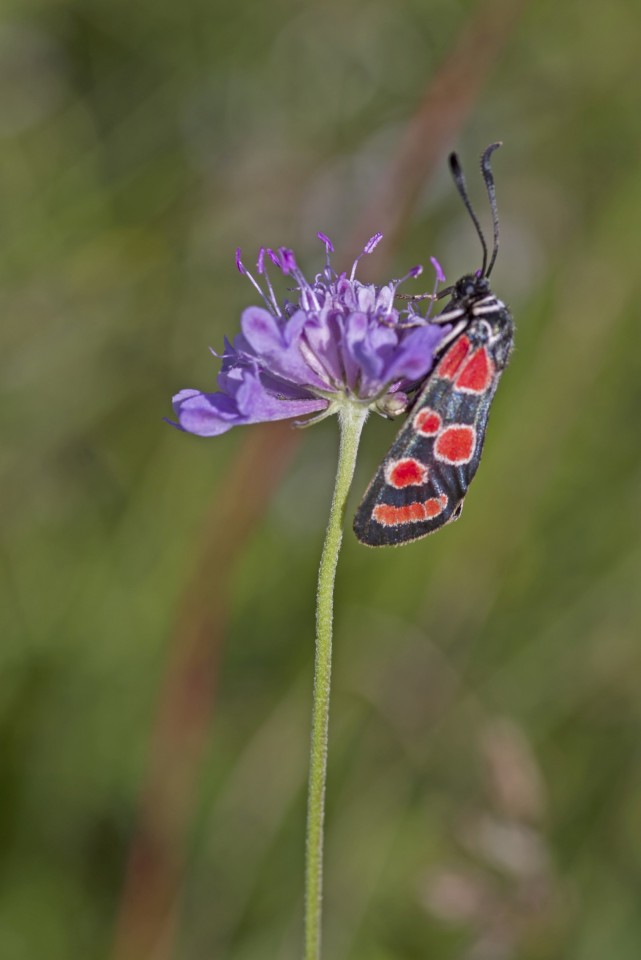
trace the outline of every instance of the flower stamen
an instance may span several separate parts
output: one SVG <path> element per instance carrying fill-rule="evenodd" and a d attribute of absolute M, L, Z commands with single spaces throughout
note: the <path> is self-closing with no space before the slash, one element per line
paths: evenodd
<path fill-rule="evenodd" d="M 265 248 L 260 247 L 257 264 L 258 273 L 264 276 L 269 293 L 269 299 L 273 307 L 275 313 L 278 317 L 282 317 L 282 313 L 276 298 L 265 263 Z"/>
<path fill-rule="evenodd" d="M 244 265 L 241 258 L 241 249 L 237 248 L 235 257 L 237 269 L 243 276 L 247 277 L 258 292 L 262 299 L 270 310 L 271 311 L 276 310 L 278 317 L 280 315 L 278 306 L 274 297 L 274 302 L 272 303 L 253 276 Z M 261 262 L 259 253 L 259 263 Z"/>
<path fill-rule="evenodd" d="M 381 232 L 377 232 L 366 243 L 361 254 L 354 261 L 350 275 L 350 281 L 353 282 L 354 280 L 357 266 L 360 260 L 363 256 L 371 254 L 375 249 L 383 238 L 383 234 Z"/>

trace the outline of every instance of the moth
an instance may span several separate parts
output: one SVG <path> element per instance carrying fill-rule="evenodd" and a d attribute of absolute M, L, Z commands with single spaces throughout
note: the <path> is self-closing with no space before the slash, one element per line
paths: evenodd
<path fill-rule="evenodd" d="M 508 307 L 491 291 L 489 278 L 496 261 L 499 245 L 499 223 L 491 156 L 501 143 L 494 143 L 487 147 L 481 158 L 481 168 L 493 220 L 493 249 L 488 263 L 488 248 L 477 216 L 470 201 L 461 165 L 455 152 L 450 155 L 449 164 L 456 188 L 475 227 L 483 252 L 482 267 L 475 273 L 466 275 L 440 293 L 437 297 L 451 296 L 446 308 L 430 321 L 452 326 L 437 348 L 436 364 L 418 391 L 403 425 L 367 489 L 355 516 L 353 527 L 357 538 L 368 546 L 396 545 L 422 538 L 459 518 L 470 483 L 476 474 L 482 453 L 490 409 L 501 375 L 509 360 L 514 340 L 514 323 Z"/>

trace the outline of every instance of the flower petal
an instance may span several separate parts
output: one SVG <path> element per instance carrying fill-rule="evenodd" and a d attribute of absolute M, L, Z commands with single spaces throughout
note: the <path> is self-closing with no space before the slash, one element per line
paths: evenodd
<path fill-rule="evenodd" d="M 376 394 L 389 379 L 386 372 L 390 357 L 397 347 L 398 335 L 395 329 L 379 322 L 374 323 L 363 313 L 352 313 L 348 320 L 345 338 L 345 352 L 358 367 L 361 374 L 360 381 L 360 390 L 366 394 L 370 392 Z"/>
<path fill-rule="evenodd" d="M 394 352 L 387 367 L 386 378 L 388 382 L 401 378 L 410 383 L 422 379 L 432 368 L 434 361 L 434 351 L 443 336 L 452 328 L 448 325 L 444 326 L 429 323 L 416 327 L 407 334 Z"/>
<path fill-rule="evenodd" d="M 233 399 L 225 394 L 221 393 L 214 393 L 210 394 L 191 389 L 185 389 L 176 394 L 173 399 L 174 408 L 178 423 L 174 425 L 185 431 L 201 436 L 215 436 L 227 431 L 238 422 L 238 409 Z"/>
<path fill-rule="evenodd" d="M 275 395 L 267 389 L 256 374 L 246 369 L 237 368 L 234 372 L 236 382 L 233 396 L 223 392 L 205 393 L 191 389 L 180 391 L 174 398 L 174 407 L 178 422 L 172 424 L 187 432 L 206 437 L 215 436 L 225 432 L 234 426 L 290 418 L 296 418 L 325 409 L 329 401 L 311 396 L 295 399 Z"/>
<path fill-rule="evenodd" d="M 243 422 L 259 422 L 300 416 L 310 412 L 316 412 L 326 408 L 328 404 L 327 400 L 309 395 L 305 398 L 291 399 L 286 396 L 276 395 L 266 388 L 259 376 L 245 372 L 242 384 L 235 397 L 240 414 L 244 418 Z"/>
<path fill-rule="evenodd" d="M 255 356 L 261 360 L 262 364 L 276 374 L 301 385 L 326 386 L 309 367 L 300 350 L 300 333 L 306 321 L 305 313 L 299 310 L 292 317 L 285 321 L 281 321 L 261 307 L 249 307 L 243 313 L 241 319 L 241 328 L 244 339 Z"/>
<path fill-rule="evenodd" d="M 340 352 L 340 347 L 342 336 L 342 317 L 335 311 L 323 311 L 319 316 L 314 315 L 307 320 L 304 327 L 304 339 L 316 360 L 319 371 L 326 371 L 322 382 L 325 389 L 332 388 L 343 383 L 344 373 Z"/>

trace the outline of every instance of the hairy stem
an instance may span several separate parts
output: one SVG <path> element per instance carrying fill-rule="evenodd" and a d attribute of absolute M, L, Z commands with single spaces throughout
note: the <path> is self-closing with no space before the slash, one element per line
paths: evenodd
<path fill-rule="evenodd" d="M 343 522 L 346 503 L 354 472 L 360 436 L 367 414 L 367 408 L 355 405 L 345 405 L 339 413 L 340 433 L 340 446 L 335 486 L 319 570 L 316 618 L 316 641 L 308 798 L 305 891 L 305 960 L 320 960 L 322 904 L 323 839 L 331 676 L 333 601 L 336 571 L 343 533 Z"/>

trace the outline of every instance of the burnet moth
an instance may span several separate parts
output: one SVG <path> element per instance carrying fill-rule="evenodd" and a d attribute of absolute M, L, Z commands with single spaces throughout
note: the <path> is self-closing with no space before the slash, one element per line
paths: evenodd
<path fill-rule="evenodd" d="M 419 539 L 460 517 L 466 492 L 479 466 L 490 408 L 500 377 L 508 362 L 513 345 L 514 325 L 509 309 L 491 292 L 489 280 L 498 253 L 499 227 L 491 155 L 501 143 L 494 143 L 481 156 L 481 169 L 488 196 L 493 222 L 493 248 L 488 264 L 488 249 L 479 221 L 470 202 L 461 166 L 455 153 L 450 155 L 449 164 L 456 188 L 476 229 L 483 251 L 482 267 L 474 274 L 466 275 L 438 295 L 451 297 L 444 311 L 430 321 L 453 326 L 438 346 L 436 365 L 419 389 L 405 422 L 368 488 L 355 516 L 354 531 L 360 541 L 369 546 L 395 545 Z"/>

